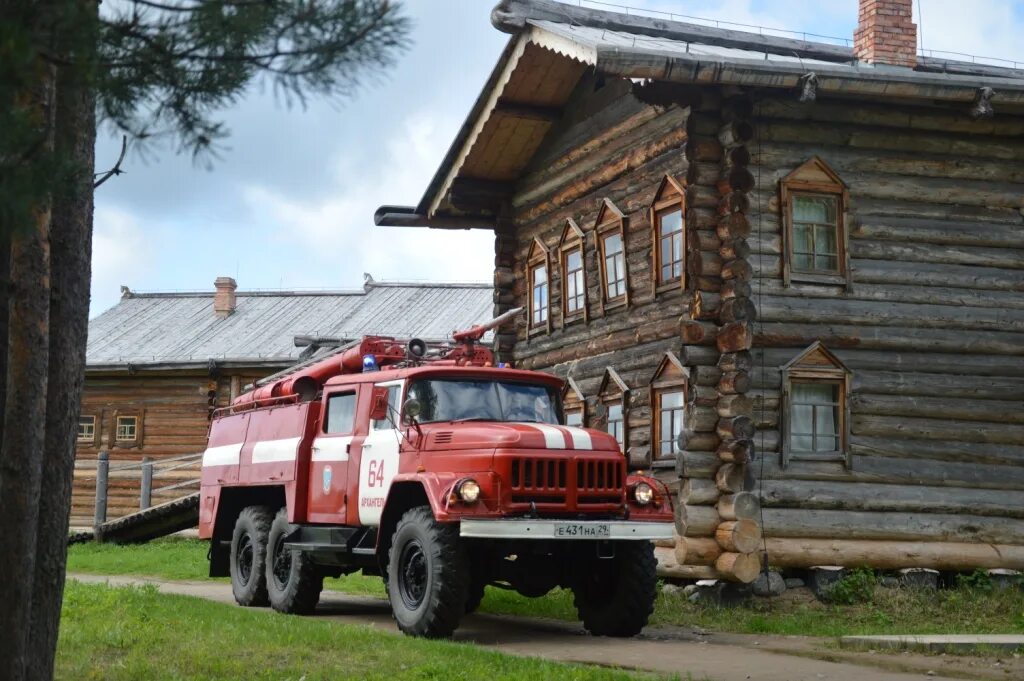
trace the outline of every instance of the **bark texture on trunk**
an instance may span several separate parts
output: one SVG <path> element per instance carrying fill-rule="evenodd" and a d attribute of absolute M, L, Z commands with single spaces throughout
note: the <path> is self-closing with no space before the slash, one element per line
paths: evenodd
<path fill-rule="evenodd" d="M 54 195 L 50 237 L 51 249 L 50 337 L 45 445 L 41 466 L 46 473 L 39 499 L 39 525 L 29 639 L 28 679 L 52 679 L 63 594 L 75 453 L 75 437 L 84 377 L 91 275 L 94 152 L 96 132 L 93 94 L 78 75 L 66 69 L 58 73 L 55 146 L 58 156 L 71 164 L 67 190 Z"/>
<path fill-rule="evenodd" d="M 0 555 L 0 633 L 0 678 L 16 681 L 25 678 L 28 655 L 28 626 L 31 608 L 47 406 L 50 265 L 49 250 L 50 203 L 48 198 L 36 204 L 34 211 L 35 224 L 12 235 L 11 242 L 8 348 L 6 360 L 6 399 L 4 417 L 4 437 L 0 451 Z M 52 68 L 41 68 L 39 81 L 31 96 L 31 104 L 38 113 L 37 128 L 46 134 L 45 152 L 52 150 L 54 75 Z"/>

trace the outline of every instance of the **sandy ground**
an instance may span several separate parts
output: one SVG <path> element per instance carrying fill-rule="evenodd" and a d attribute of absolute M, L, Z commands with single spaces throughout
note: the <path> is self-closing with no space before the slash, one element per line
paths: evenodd
<path fill-rule="evenodd" d="M 903 681 L 927 679 L 1024 679 L 1024 660 L 1012 658 L 937 656 L 903 653 L 841 651 L 831 639 L 723 634 L 681 629 L 649 629 L 634 639 L 611 639 L 590 637 L 578 624 L 539 619 L 477 614 L 466 617 L 454 637 L 457 641 L 474 643 L 510 654 L 540 657 L 551 660 L 646 670 L 717 681 Z M 388 630 L 397 632 L 386 601 L 325 591 L 315 616 Z M 228 583 L 173 581 L 145 578 L 69 574 L 69 578 L 91 583 L 130 584 L 154 584 L 163 592 L 197 597 L 225 603 L 234 603 Z"/>

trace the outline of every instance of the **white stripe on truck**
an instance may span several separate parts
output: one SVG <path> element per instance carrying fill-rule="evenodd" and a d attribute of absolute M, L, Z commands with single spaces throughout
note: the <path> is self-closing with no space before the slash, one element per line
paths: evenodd
<path fill-rule="evenodd" d="M 239 443 L 206 448 L 204 452 L 202 466 L 239 465 L 240 454 L 243 443 Z"/>
<path fill-rule="evenodd" d="M 257 442 L 254 446 L 252 453 L 251 461 L 253 464 L 289 461 L 294 461 L 297 457 L 297 450 L 301 437 L 290 438 Z"/>
<path fill-rule="evenodd" d="M 549 449 L 567 449 L 563 431 L 558 427 L 546 424 L 534 423 L 524 424 L 535 428 L 543 434 L 545 441 L 545 446 Z"/>
<path fill-rule="evenodd" d="M 569 433 L 572 439 L 572 445 L 574 449 L 583 449 L 588 450 L 592 449 L 592 439 L 589 433 L 585 429 L 575 427 L 563 426 L 562 428 Z"/>

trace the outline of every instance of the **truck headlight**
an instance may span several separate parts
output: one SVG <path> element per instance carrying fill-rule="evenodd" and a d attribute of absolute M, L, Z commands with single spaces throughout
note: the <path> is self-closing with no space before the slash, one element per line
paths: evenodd
<path fill-rule="evenodd" d="M 473 503 L 478 500 L 480 493 L 480 488 L 478 483 L 475 480 L 467 479 L 458 484 L 456 491 L 461 500 L 467 503 Z"/>
<path fill-rule="evenodd" d="M 652 502 L 654 497 L 654 490 L 647 482 L 639 482 L 634 489 L 634 499 L 638 505 L 646 506 Z"/>

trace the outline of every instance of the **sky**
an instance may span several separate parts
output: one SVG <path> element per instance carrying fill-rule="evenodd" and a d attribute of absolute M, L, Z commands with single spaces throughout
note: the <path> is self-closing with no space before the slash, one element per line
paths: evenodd
<path fill-rule="evenodd" d="M 235 107 L 220 114 L 231 133 L 221 156 L 209 169 L 168 148 L 155 147 L 145 156 L 130 152 L 122 166 L 126 173 L 105 183 L 96 193 L 91 317 L 116 304 L 123 284 L 135 291 L 211 290 L 217 276 L 234 276 L 241 289 L 354 289 L 362 286 L 364 272 L 379 280 L 489 281 L 492 275 L 493 238 L 486 230 L 454 231 L 373 227 L 373 211 L 382 204 L 416 205 L 509 38 L 492 27 L 488 18 L 496 0 L 404 0 L 405 11 L 414 21 L 411 46 L 392 69 L 345 102 L 311 101 L 306 108 L 288 107 L 258 82 Z M 1018 38 L 1024 33 L 1024 0 L 915 0 L 915 16 L 925 48 L 1024 61 Z M 853 35 L 858 0 L 615 0 L 617 5 L 845 38 Z M 102 131 L 97 143 L 97 168 L 102 171 L 116 160 L 121 138 Z"/>

